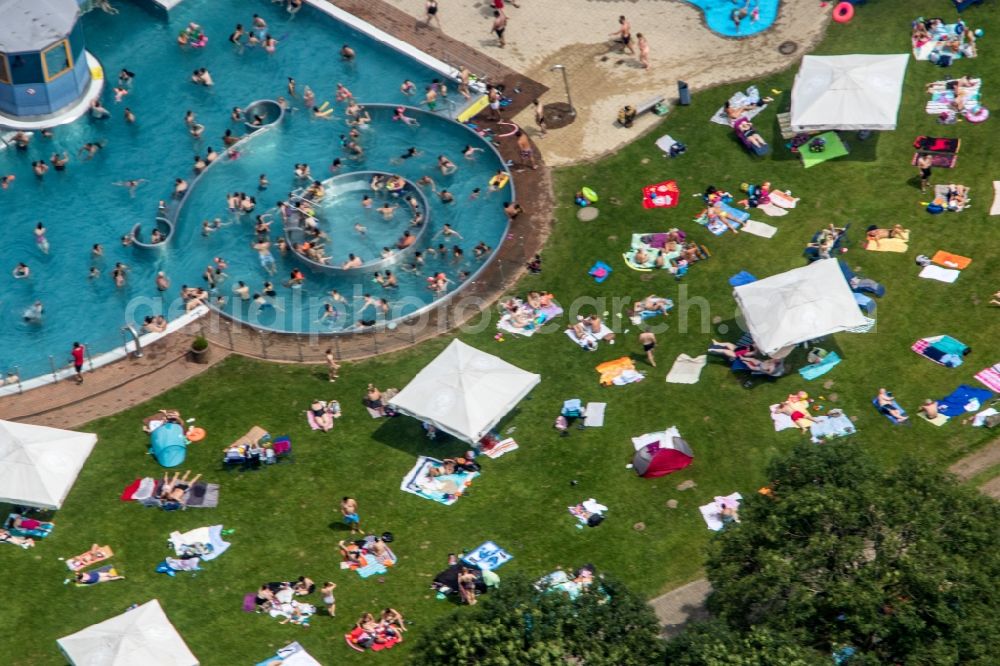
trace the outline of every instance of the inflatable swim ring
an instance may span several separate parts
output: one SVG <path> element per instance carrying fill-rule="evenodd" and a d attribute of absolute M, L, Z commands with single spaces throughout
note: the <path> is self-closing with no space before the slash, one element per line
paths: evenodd
<path fill-rule="evenodd" d="M 591 203 L 596 203 L 598 200 L 598 195 L 591 188 L 587 187 L 582 187 L 581 191 L 586 199 Z"/>
<path fill-rule="evenodd" d="M 976 124 L 983 122 L 989 118 L 989 110 L 985 107 L 979 106 L 974 109 L 966 111 L 964 115 L 965 118 L 968 122 Z"/>
<path fill-rule="evenodd" d="M 520 128 L 515 123 L 504 121 L 498 122 L 498 126 L 508 126 L 512 128 L 510 131 L 503 134 L 497 134 L 497 136 L 501 138 L 508 137 L 512 136 L 518 132 Z"/>
<path fill-rule="evenodd" d="M 197 427 L 192 427 L 188 429 L 186 435 L 187 439 L 191 442 L 198 442 L 203 440 L 206 436 L 206 432 L 203 428 Z"/>
<path fill-rule="evenodd" d="M 505 173 L 501 174 L 498 174 L 492 177 L 489 182 L 489 186 L 493 187 L 498 190 L 506 186 L 509 180 L 509 176 Z"/>
<path fill-rule="evenodd" d="M 854 6 L 849 2 L 844 1 L 836 5 L 833 11 L 833 20 L 839 23 L 846 24 L 854 17 Z"/>

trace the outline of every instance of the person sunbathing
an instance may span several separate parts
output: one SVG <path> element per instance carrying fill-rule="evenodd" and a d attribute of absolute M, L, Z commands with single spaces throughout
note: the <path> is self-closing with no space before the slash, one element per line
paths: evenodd
<path fill-rule="evenodd" d="M 528 293 L 526 300 L 529 305 L 533 310 L 537 310 L 542 307 L 541 302 L 541 295 L 536 291 L 532 291 Z"/>
<path fill-rule="evenodd" d="M 890 393 L 884 387 L 880 388 L 876 397 L 877 406 L 880 413 L 888 415 L 898 422 L 904 422 L 908 420 L 908 416 L 903 413 L 896 405 L 895 400 L 891 392 Z"/>
<path fill-rule="evenodd" d="M 576 339 L 585 350 L 592 351 L 597 350 L 598 342 L 594 338 L 590 336 L 582 318 L 578 322 L 568 327 L 567 330 L 571 330 Z"/>
<path fill-rule="evenodd" d="M 666 298 L 653 295 L 649 295 L 644 299 L 634 303 L 632 311 L 632 315 L 640 315 L 644 312 L 653 312 L 666 314 L 670 308 L 672 304 L 670 300 Z"/>
<path fill-rule="evenodd" d="M 798 400 L 792 401 L 787 400 L 779 406 L 778 411 L 789 416 L 795 426 L 799 428 L 801 433 L 805 434 L 810 431 L 810 427 L 815 421 L 808 412 L 806 407 L 803 406 L 801 401 Z"/>
<path fill-rule="evenodd" d="M 701 258 L 700 254 L 700 250 L 697 244 L 693 242 L 689 242 L 681 252 L 681 259 L 691 263 L 697 262 Z"/>
<path fill-rule="evenodd" d="M 931 36 L 924 24 L 918 21 L 914 23 L 913 29 L 911 35 L 912 42 L 915 47 L 919 47 L 931 40 Z"/>
<path fill-rule="evenodd" d="M 11 534 L 8 530 L 0 528 L 0 543 L 4 542 L 19 546 L 25 549 L 32 547 L 35 545 L 34 539 L 27 537 L 22 537 Z"/>
<path fill-rule="evenodd" d="M 646 264 L 649 260 L 649 256 L 647 252 L 644 247 L 639 247 L 636 251 L 633 258 L 633 263 L 642 266 Z"/>
<path fill-rule="evenodd" d="M 390 607 L 388 607 L 381 612 L 381 621 L 383 625 L 392 627 L 399 630 L 401 633 L 407 631 L 403 616 L 396 610 Z"/>
<path fill-rule="evenodd" d="M 190 470 L 187 470 L 182 477 L 179 472 L 176 471 L 172 479 L 168 479 L 168 472 L 164 473 L 163 483 L 160 490 L 159 499 L 168 502 L 182 502 L 186 491 L 192 486 L 201 478 L 202 474 L 197 474 L 193 479 L 189 479 Z"/>
<path fill-rule="evenodd" d="M 923 404 L 919 408 L 919 410 L 927 420 L 935 420 L 939 415 L 939 411 L 937 402 L 931 399 L 926 399 Z"/>
<path fill-rule="evenodd" d="M 387 554 L 388 549 L 381 537 L 376 537 L 370 543 L 367 548 L 373 555 L 380 559 L 384 558 Z"/>
<path fill-rule="evenodd" d="M 12 516 L 4 527 L 11 529 L 18 529 L 28 531 L 39 529 L 51 529 L 54 523 L 40 521 L 36 519 L 19 516 Z"/>
<path fill-rule="evenodd" d="M 969 187 L 955 184 L 949 184 L 945 197 L 947 206 L 950 210 L 957 211 L 964 209 L 968 204 L 968 197 Z"/>
<path fill-rule="evenodd" d="M 721 355 L 731 360 L 744 359 L 757 353 L 756 347 L 752 344 L 748 345 L 739 345 L 728 342 L 720 342 L 713 339 L 707 351 L 710 353 Z"/>
<path fill-rule="evenodd" d="M 309 410 L 313 417 L 313 421 L 323 432 L 327 432 L 333 428 L 334 422 L 332 413 L 328 410 L 327 406 L 324 402 L 317 400 L 312 403 Z"/>
<path fill-rule="evenodd" d="M 463 601 L 469 605 L 474 605 L 477 603 L 476 592 L 476 574 L 467 568 L 463 568 L 457 579 L 460 594 Z"/>
<path fill-rule="evenodd" d="M 763 137 L 754 127 L 749 120 L 743 119 L 736 123 L 735 129 L 750 146 L 755 147 L 766 147 L 767 143 Z"/>
<path fill-rule="evenodd" d="M 1000 306 L 1000 291 L 999 291 L 995 293 L 994 293 L 991 299 L 990 303 L 991 305 Z"/>
<path fill-rule="evenodd" d="M 360 560 L 362 553 L 361 549 L 355 542 L 348 542 L 341 540 L 338 544 L 343 560 L 347 562 L 360 564 Z"/>
<path fill-rule="evenodd" d="M 304 596 L 313 593 L 316 587 L 314 582 L 309 578 L 305 576 L 300 576 L 293 586 L 292 585 L 293 593 L 297 596 Z"/>
<path fill-rule="evenodd" d="M 772 101 L 772 98 L 766 97 L 744 105 L 731 105 L 728 99 L 724 104 L 724 111 L 730 120 L 735 120 L 748 113 L 754 111 Z"/>
<path fill-rule="evenodd" d="M 508 322 L 512 327 L 519 329 L 529 328 L 533 322 L 533 312 L 521 309 L 509 315 Z"/>
<path fill-rule="evenodd" d="M 778 376 L 782 373 L 783 367 L 783 359 L 760 359 L 750 356 L 746 356 L 741 359 L 743 363 L 750 371 L 765 374 L 771 376 Z"/>
<path fill-rule="evenodd" d="M 255 604 L 259 610 L 265 611 L 269 610 L 271 606 L 275 604 L 275 599 L 274 592 L 268 584 L 263 584 L 258 590 L 255 595 Z"/>
<path fill-rule="evenodd" d="M 369 384 L 367 388 L 366 395 L 363 402 L 366 407 L 375 411 L 380 414 L 384 414 L 384 405 L 382 401 L 382 393 L 373 384 Z"/>
<path fill-rule="evenodd" d="M 879 228 L 874 225 L 868 227 L 866 234 L 867 240 L 875 242 L 877 244 L 879 240 L 895 238 L 907 240 L 910 232 L 899 224 L 895 224 L 892 228 Z"/>
<path fill-rule="evenodd" d="M 583 320 L 590 333 L 596 338 L 601 335 L 603 324 L 602 319 L 596 315 L 591 315 Z M 614 344 L 615 334 L 610 330 L 606 330 L 602 339 L 606 341 L 610 344 Z"/>
<path fill-rule="evenodd" d="M 82 585 L 88 585 L 117 580 L 124 579 L 124 576 L 113 573 L 114 569 L 106 571 L 77 572 L 74 578 L 76 583 Z"/>
<path fill-rule="evenodd" d="M 442 461 L 442 465 L 431 467 L 428 471 L 429 476 L 433 478 L 450 475 L 454 474 L 457 470 L 456 464 L 454 459 L 447 458 Z"/>

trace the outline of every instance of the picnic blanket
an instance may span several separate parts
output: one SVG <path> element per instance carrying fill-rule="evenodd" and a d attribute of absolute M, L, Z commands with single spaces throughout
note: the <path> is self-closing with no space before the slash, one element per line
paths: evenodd
<path fill-rule="evenodd" d="M 480 570 L 493 571 L 512 559 L 512 555 L 496 544 L 492 541 L 487 541 L 468 553 L 462 558 L 463 562 L 472 567 L 479 568 Z"/>
<path fill-rule="evenodd" d="M 971 351 L 967 345 L 947 335 L 939 335 L 918 339 L 911 347 L 912 351 L 944 367 L 957 367 L 963 364 L 963 356 Z"/>
<path fill-rule="evenodd" d="M 761 100 L 761 96 L 756 86 L 750 85 L 745 92 L 741 91 L 736 92 L 728 99 L 730 107 L 742 107 L 751 106 L 752 108 L 744 110 L 742 115 L 749 120 L 753 118 L 766 108 L 767 104 L 756 106 Z M 732 121 L 727 114 L 724 106 L 722 105 L 710 119 L 711 122 L 729 127 Z"/>
<path fill-rule="evenodd" d="M 830 352 L 818 361 L 809 365 L 800 368 L 798 372 L 805 380 L 810 380 L 815 379 L 825 374 L 831 370 L 842 360 L 836 352 Z"/>
<path fill-rule="evenodd" d="M 925 61 L 930 60 L 933 54 L 951 56 L 953 61 L 965 57 L 975 57 L 963 52 L 955 52 L 947 47 L 947 43 L 958 38 L 959 32 L 959 23 L 951 24 L 941 24 L 930 33 L 931 39 L 923 43 L 913 42 L 913 55 L 916 60 Z"/>
<path fill-rule="evenodd" d="M 800 147 L 799 152 L 804 168 L 810 168 L 827 161 L 847 155 L 849 150 L 835 130 L 822 133 L 811 140 L 822 139 L 825 143 L 825 149 L 821 152 L 812 152 L 807 145 Z"/>
<path fill-rule="evenodd" d="M 952 417 L 968 412 L 978 411 L 983 403 L 990 399 L 992 395 L 990 391 L 976 388 L 962 384 L 950 394 L 937 401 L 939 412 Z"/>
<path fill-rule="evenodd" d="M 939 427 L 942 426 L 950 420 L 948 416 L 939 413 L 934 419 L 928 418 L 926 414 L 922 411 L 918 414 L 923 420 L 934 425 Z"/>
<path fill-rule="evenodd" d="M 952 106 L 956 99 L 956 94 L 954 90 L 948 90 L 946 81 L 936 81 L 931 84 L 930 91 L 930 97 L 925 106 L 926 113 L 933 115 L 938 115 L 954 110 Z M 975 83 L 965 91 L 965 97 L 962 107 L 963 111 L 972 111 L 980 107 L 982 80 L 974 79 Z"/>
<path fill-rule="evenodd" d="M 322 664 L 310 655 L 306 651 L 298 642 L 294 642 L 286 646 L 277 650 L 274 657 L 270 657 L 256 664 L 255 666 L 274 666 L 280 662 L 280 666 L 322 666 Z"/>
<path fill-rule="evenodd" d="M 666 383 L 685 384 L 694 384 L 699 381 L 702 370 L 707 365 L 707 358 L 704 354 L 694 357 L 681 353 L 675 360 L 671 368 L 666 377 Z"/>
<path fill-rule="evenodd" d="M 993 181 L 994 191 L 994 200 L 991 207 L 989 215 L 1000 215 L 1000 181 Z"/>
<path fill-rule="evenodd" d="M 600 375 L 599 381 L 603 386 L 616 385 L 623 385 L 640 381 L 644 378 L 644 375 L 636 370 L 632 359 L 628 357 L 623 357 L 600 364 L 595 369 Z"/>
<path fill-rule="evenodd" d="M 768 239 L 773 237 L 778 230 L 775 226 L 749 219 L 743 226 L 742 230 L 746 233 Z"/>
<path fill-rule="evenodd" d="M 819 416 L 814 416 L 814 421 L 810 426 L 811 440 L 814 444 L 853 434 L 857 431 L 850 418 L 845 415 L 841 410 L 830 410 L 827 415 Z"/>
<path fill-rule="evenodd" d="M 981 371 L 974 376 L 978 380 L 994 392 L 1000 393 L 1000 363 L 999 363 Z"/>
<path fill-rule="evenodd" d="M 443 466 L 443 461 L 426 456 L 420 456 L 410 471 L 404 477 L 400 486 L 400 490 L 446 505 L 452 505 L 457 501 L 480 473 L 461 471 L 453 474 L 434 477 L 430 476 L 430 469 Z"/>
<path fill-rule="evenodd" d="M 219 502 L 220 486 L 212 483 L 198 482 L 189 487 L 185 492 L 179 507 L 173 506 L 172 502 L 165 503 L 158 497 L 164 481 L 149 477 L 134 480 L 121 494 L 120 499 L 124 501 L 135 501 L 147 507 L 173 508 L 216 508 Z"/>
<path fill-rule="evenodd" d="M 713 531 L 721 531 L 725 525 L 722 515 L 722 511 L 726 508 L 731 506 L 738 509 L 743 496 L 738 491 L 726 496 L 718 496 L 711 502 L 698 508 L 708 528 Z"/>
<path fill-rule="evenodd" d="M 655 184 L 649 185 L 643 188 L 643 207 L 647 209 L 658 208 L 668 208 L 676 206 L 679 201 L 680 192 L 675 180 L 668 180 Z"/>
<path fill-rule="evenodd" d="M 174 550 L 178 557 L 196 556 L 206 561 L 213 560 L 220 556 L 232 545 L 222 539 L 222 525 L 200 527 L 183 533 L 176 531 L 172 532 L 168 538 L 168 543 Z"/>
<path fill-rule="evenodd" d="M 943 267 L 952 269 L 963 270 L 971 264 L 972 259 L 959 255 L 954 254 L 939 250 L 935 253 L 931 259 L 933 263 Z"/>
<path fill-rule="evenodd" d="M 584 427 L 602 427 L 604 424 L 607 403 L 601 402 L 588 402 L 584 410 Z"/>
<path fill-rule="evenodd" d="M 947 269 L 932 265 L 928 265 L 923 268 L 918 275 L 920 278 L 931 279 L 947 283 L 954 283 L 958 278 L 962 271 L 955 269 Z"/>

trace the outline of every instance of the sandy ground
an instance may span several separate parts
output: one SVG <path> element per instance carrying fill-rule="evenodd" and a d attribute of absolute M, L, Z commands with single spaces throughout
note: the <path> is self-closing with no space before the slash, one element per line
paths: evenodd
<path fill-rule="evenodd" d="M 507 4 L 507 48 L 500 49 L 491 33 L 492 7 L 489 0 L 439 0 L 439 14 L 443 31 L 550 87 L 543 103 L 566 101 L 560 73 L 548 71 L 553 64 L 566 65 L 578 118 L 573 124 L 539 140 L 547 164 L 560 165 L 591 159 L 621 146 L 655 123 L 656 116 L 643 116 L 630 131 L 614 125 L 618 109 L 626 104 L 636 105 L 658 94 L 676 99 L 678 80 L 685 80 L 694 91 L 729 81 L 744 80 L 783 69 L 800 58 L 820 40 L 830 17 L 830 5 L 823 9 L 814 0 L 784 0 L 777 22 L 763 34 L 737 40 L 718 37 L 704 26 L 700 10 L 683 0 L 517 0 L 521 8 Z M 610 33 L 617 29 L 620 14 L 628 16 L 634 34 L 642 32 L 650 43 L 650 70 L 641 69 L 636 57 L 612 49 Z M 424 0 L 385 0 L 415 17 L 424 17 Z M 785 41 L 797 42 L 799 48 L 790 56 L 780 55 L 777 47 Z M 515 121 L 532 128 L 530 113 L 523 113 Z"/>

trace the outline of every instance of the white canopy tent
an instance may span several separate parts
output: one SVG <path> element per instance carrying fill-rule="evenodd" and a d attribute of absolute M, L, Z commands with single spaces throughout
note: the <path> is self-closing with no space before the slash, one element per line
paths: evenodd
<path fill-rule="evenodd" d="M 892 130 L 896 128 L 897 118 L 909 54 L 873 55 L 858 54 L 838 56 L 805 56 L 794 82 L 791 99 L 791 128 L 795 131 L 854 130 Z"/>
<path fill-rule="evenodd" d="M 57 640 L 57 644 L 71 664 L 79 666 L 198 666 L 199 662 L 170 622 L 157 600 L 153 600 L 109 619 Z"/>
<path fill-rule="evenodd" d="M 800 268 L 736 287 L 734 295 L 756 347 L 765 354 L 781 357 L 780 350 L 803 342 L 864 325 L 867 321 L 860 311 L 853 294 L 836 259 L 824 259 Z"/>
<path fill-rule="evenodd" d="M 58 509 L 68 494 L 97 440 L 97 435 L 8 421 L 0 421 L 0 502 L 31 506 L 48 509 Z"/>
<path fill-rule="evenodd" d="M 476 443 L 540 382 L 540 376 L 520 369 L 495 356 L 455 340 L 424 368 L 390 401 L 390 405 L 398 411 L 430 423 L 439 429 L 467 442 Z"/>

